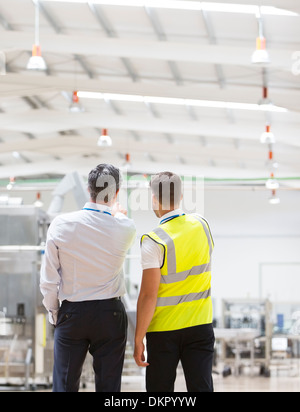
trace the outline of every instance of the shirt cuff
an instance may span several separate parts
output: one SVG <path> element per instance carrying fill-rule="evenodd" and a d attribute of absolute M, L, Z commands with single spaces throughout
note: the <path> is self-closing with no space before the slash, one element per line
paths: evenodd
<path fill-rule="evenodd" d="M 150 263 L 144 264 L 142 262 L 142 268 L 143 270 L 156 269 L 161 269 L 160 265 L 158 263 L 154 262 Z"/>
<path fill-rule="evenodd" d="M 54 311 L 49 311 L 49 320 L 50 324 L 53 324 L 51 325 L 56 326 L 58 318 L 58 314 L 59 310 L 52 310 Z"/>

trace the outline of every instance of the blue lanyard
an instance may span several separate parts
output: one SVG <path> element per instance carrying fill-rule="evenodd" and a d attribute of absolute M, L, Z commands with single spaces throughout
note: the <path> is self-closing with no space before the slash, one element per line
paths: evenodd
<path fill-rule="evenodd" d="M 95 209 L 85 208 L 82 210 L 93 211 L 98 213 L 102 213 L 112 216 L 112 214 L 108 212 L 104 211 L 97 210 Z"/>
<path fill-rule="evenodd" d="M 185 216 L 185 214 L 180 214 L 182 215 L 176 215 L 162 220 L 160 223 L 161 224 L 165 223 L 176 218 L 183 216 Z"/>

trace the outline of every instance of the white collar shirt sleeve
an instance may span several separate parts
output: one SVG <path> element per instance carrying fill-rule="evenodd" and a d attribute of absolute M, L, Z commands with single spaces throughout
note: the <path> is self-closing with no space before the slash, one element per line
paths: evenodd
<path fill-rule="evenodd" d="M 162 268 L 164 260 L 164 255 L 165 251 L 163 246 L 157 243 L 152 239 L 146 236 L 143 241 L 141 247 L 141 262 L 143 270 L 151 269 Z M 175 217 L 183 215 L 185 213 L 180 209 L 176 209 L 164 215 L 160 220 L 160 225 L 167 221 L 172 219 Z"/>

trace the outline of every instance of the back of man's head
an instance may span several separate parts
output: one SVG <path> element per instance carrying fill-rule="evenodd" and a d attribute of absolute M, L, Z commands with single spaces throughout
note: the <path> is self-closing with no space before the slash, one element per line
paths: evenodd
<path fill-rule="evenodd" d="M 88 180 L 88 186 L 91 198 L 92 201 L 96 203 L 109 204 L 114 200 L 120 188 L 121 184 L 121 175 L 119 169 L 110 164 L 100 164 L 94 169 L 90 172 Z"/>
<path fill-rule="evenodd" d="M 180 176 L 171 172 L 162 172 L 152 176 L 151 181 L 151 186 L 152 192 L 156 199 L 164 210 L 171 210 L 179 207 L 182 197 L 182 182 Z"/>

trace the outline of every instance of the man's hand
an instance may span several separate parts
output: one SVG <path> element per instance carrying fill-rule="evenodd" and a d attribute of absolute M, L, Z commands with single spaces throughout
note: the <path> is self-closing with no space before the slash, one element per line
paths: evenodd
<path fill-rule="evenodd" d="M 149 363 L 145 362 L 145 357 L 144 353 L 145 351 L 145 347 L 143 342 L 138 343 L 136 342 L 135 346 L 134 357 L 136 364 L 140 367 L 148 367 L 149 365 Z"/>
<path fill-rule="evenodd" d="M 125 215 L 126 217 L 127 215 L 127 210 L 123 208 L 121 204 L 118 202 L 117 202 L 113 205 L 112 210 L 112 214 L 114 217 L 117 213 L 121 213 Z"/>

